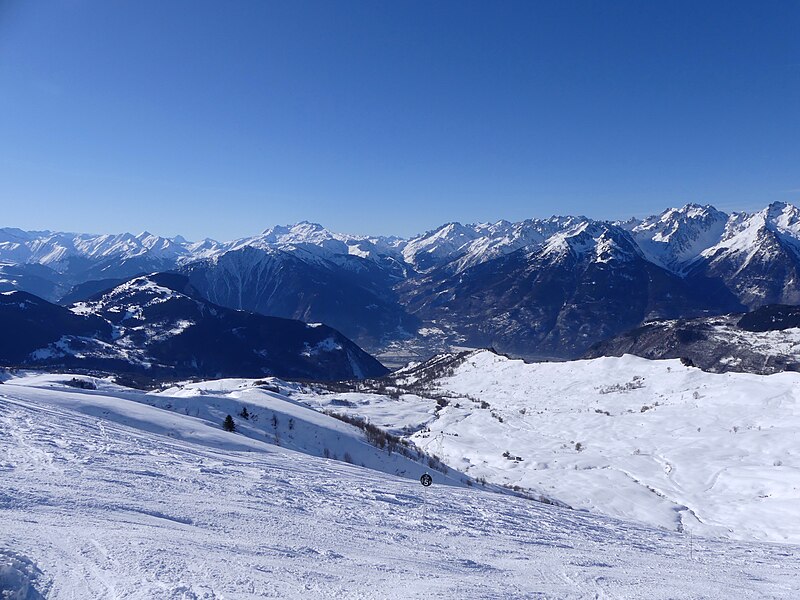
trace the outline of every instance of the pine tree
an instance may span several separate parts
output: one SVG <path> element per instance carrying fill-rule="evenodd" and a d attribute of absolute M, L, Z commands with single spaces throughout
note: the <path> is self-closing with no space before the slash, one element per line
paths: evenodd
<path fill-rule="evenodd" d="M 243 419 L 248 420 L 250 415 L 246 407 L 243 407 L 241 412 L 239 414 Z"/>
<path fill-rule="evenodd" d="M 230 432 L 234 432 L 236 429 L 235 423 L 231 415 L 229 413 L 225 419 L 223 423 L 223 429 Z"/>

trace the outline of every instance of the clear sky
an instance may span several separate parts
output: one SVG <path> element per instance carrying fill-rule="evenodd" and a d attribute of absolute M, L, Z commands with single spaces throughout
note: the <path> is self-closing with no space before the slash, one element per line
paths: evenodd
<path fill-rule="evenodd" d="M 468 222 L 575 214 L 611 219 L 652 213 L 688 202 L 710 203 L 727 210 L 760 208 L 775 200 L 800 202 L 800 2 L 792 0 L 738 1 L 462 1 L 344 0 L 300 1 L 106 0 L 0 1 L 0 226 L 94 232 L 149 231 L 159 234 L 226 239 L 252 234 L 272 225 L 309 220 L 343 232 L 409 235 L 449 221 Z"/>

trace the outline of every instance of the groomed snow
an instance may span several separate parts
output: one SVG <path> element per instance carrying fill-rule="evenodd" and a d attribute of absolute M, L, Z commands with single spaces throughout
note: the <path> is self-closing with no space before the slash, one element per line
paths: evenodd
<path fill-rule="evenodd" d="M 796 546 L 692 539 L 683 535 L 465 487 L 436 484 L 425 490 L 417 482 L 333 460 L 314 457 L 221 429 L 205 419 L 171 412 L 128 399 L 143 395 L 98 381 L 98 391 L 67 388 L 49 377 L 0 385 L 0 596 L 28 599 L 105 598 L 215 599 L 285 598 L 796 598 L 800 591 Z M 196 388 L 194 398 L 204 404 L 209 392 Z"/>

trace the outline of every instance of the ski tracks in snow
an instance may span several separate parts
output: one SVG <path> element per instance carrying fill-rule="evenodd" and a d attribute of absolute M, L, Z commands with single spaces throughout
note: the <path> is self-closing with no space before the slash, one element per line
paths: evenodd
<path fill-rule="evenodd" d="M 29 570 L 29 600 L 46 591 L 49 598 L 123 598 L 214 599 L 279 597 L 350 598 L 716 598 L 797 598 L 800 575 L 794 546 L 697 540 L 694 560 L 689 560 L 686 536 L 474 489 L 436 485 L 426 490 L 417 483 L 336 461 L 321 459 L 265 445 L 263 451 L 245 452 L 201 445 L 152 432 L 154 427 L 130 426 L 46 402 L 40 394 L 28 399 L 22 389 L 17 397 L 0 397 L 0 563 L 14 551 L 16 574 Z M 138 416 L 158 422 L 165 413 L 149 406 Z"/>

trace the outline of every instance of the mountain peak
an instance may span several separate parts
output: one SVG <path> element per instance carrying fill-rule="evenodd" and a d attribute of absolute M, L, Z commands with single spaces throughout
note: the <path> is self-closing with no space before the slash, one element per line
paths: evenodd
<path fill-rule="evenodd" d="M 304 232 L 323 232 L 330 233 L 325 227 L 318 223 L 303 220 L 293 225 L 289 228 L 291 231 Z"/>
<path fill-rule="evenodd" d="M 628 260 L 637 254 L 635 245 L 625 230 L 610 223 L 587 220 L 578 223 L 567 230 L 553 235 L 545 244 L 542 255 L 547 256 L 571 254 L 580 259 L 588 255 L 593 256 L 596 262 L 607 262 L 617 259 Z"/>
<path fill-rule="evenodd" d="M 793 205 L 785 202 L 773 202 L 764 210 L 767 220 L 775 222 L 784 227 L 793 225 L 800 220 L 800 210 Z"/>
<path fill-rule="evenodd" d="M 321 224 L 314 222 L 306 220 L 302 220 L 295 223 L 295 226 L 312 226 L 313 228 L 320 229 L 324 229 L 324 228 Z"/>
<path fill-rule="evenodd" d="M 707 204 L 703 205 L 695 203 L 688 203 L 680 208 L 670 208 L 662 212 L 658 217 L 658 221 L 666 223 L 673 223 L 679 220 L 692 220 L 696 221 L 709 219 L 714 220 L 721 218 L 727 218 L 728 215 Z M 655 217 L 651 217 L 644 220 L 643 223 L 654 221 Z"/>
<path fill-rule="evenodd" d="M 791 207 L 792 205 L 783 201 L 774 201 L 769 204 L 767 208 L 771 210 L 776 209 L 784 210 L 787 207 Z"/>
<path fill-rule="evenodd" d="M 254 239 L 258 239 L 267 243 L 277 244 L 306 243 L 316 243 L 330 239 L 334 239 L 335 235 L 319 224 L 306 221 L 301 221 L 291 225 L 279 225 L 267 229 Z"/>
<path fill-rule="evenodd" d="M 727 214 L 718 210 L 712 206 L 689 203 L 680 208 L 670 208 L 657 215 L 646 218 L 630 229 L 631 233 L 647 259 L 676 273 L 682 273 L 687 266 L 709 248 L 720 242 L 725 234 L 730 218 Z"/>

